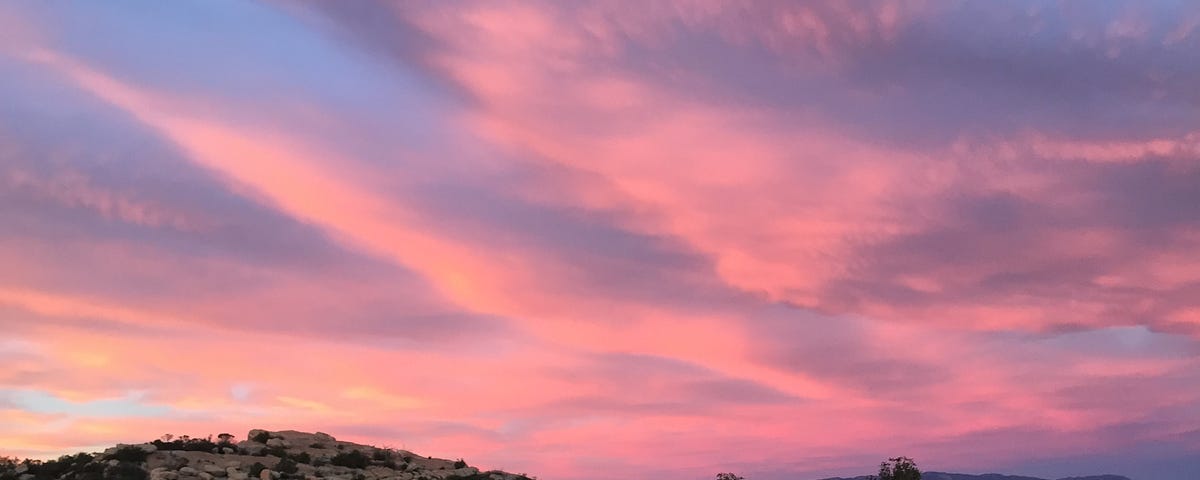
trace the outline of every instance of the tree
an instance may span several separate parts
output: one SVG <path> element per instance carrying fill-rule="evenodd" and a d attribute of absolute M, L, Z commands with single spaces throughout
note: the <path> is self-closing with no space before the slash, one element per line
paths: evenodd
<path fill-rule="evenodd" d="M 716 476 L 716 480 L 744 480 L 744 477 L 739 476 L 733 473 L 729 473 L 718 473 Z"/>
<path fill-rule="evenodd" d="M 878 476 L 878 480 L 921 480 L 921 473 L 911 458 L 902 456 L 887 459 L 889 461 L 881 462 Z"/>

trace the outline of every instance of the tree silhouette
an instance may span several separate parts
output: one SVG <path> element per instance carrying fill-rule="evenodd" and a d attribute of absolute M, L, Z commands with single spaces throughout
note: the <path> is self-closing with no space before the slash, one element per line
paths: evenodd
<path fill-rule="evenodd" d="M 716 476 L 716 480 L 744 480 L 744 477 L 739 476 L 733 473 L 718 473 Z"/>
<path fill-rule="evenodd" d="M 902 456 L 887 459 L 889 461 L 881 462 L 878 476 L 878 480 L 921 480 L 921 473 L 911 458 Z"/>

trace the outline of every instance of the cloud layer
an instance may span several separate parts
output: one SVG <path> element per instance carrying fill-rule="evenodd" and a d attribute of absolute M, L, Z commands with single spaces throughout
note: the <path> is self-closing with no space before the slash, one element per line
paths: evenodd
<path fill-rule="evenodd" d="M 1200 8 L 1180 2 L 646 2 L 635 10 L 620 2 L 467 3 L 347 3 L 69 5 L 19 2 L 0 6 L 0 327 L 7 333 L 0 345 L 0 454 L 43 457 L 166 433 L 208 434 L 210 429 L 303 428 L 555 479 L 707 478 L 719 470 L 765 479 L 865 473 L 886 455 L 910 454 L 925 468 L 1067 476 L 1108 471 L 1144 478 L 1184 479 L 1200 448 L 1200 99 Z"/>

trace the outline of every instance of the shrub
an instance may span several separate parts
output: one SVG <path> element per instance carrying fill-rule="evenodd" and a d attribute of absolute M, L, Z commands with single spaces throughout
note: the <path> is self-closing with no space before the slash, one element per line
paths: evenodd
<path fill-rule="evenodd" d="M 921 473 L 911 458 L 902 456 L 900 457 L 889 458 L 887 462 L 881 462 L 878 477 L 879 480 L 921 480 Z"/>
<path fill-rule="evenodd" d="M 259 478 L 262 471 L 268 469 L 265 465 L 259 462 L 255 462 L 255 463 L 251 465 L 249 469 L 249 473 L 251 478 Z"/>
<path fill-rule="evenodd" d="M 265 444 L 270 438 L 269 432 L 263 431 L 250 438 L 250 440 L 256 442 Z"/>
<path fill-rule="evenodd" d="M 319 442 L 315 442 L 309 445 L 310 448 L 319 449 L 325 449 L 326 447 L 325 445 Z"/>
<path fill-rule="evenodd" d="M 170 435 L 164 435 L 164 439 L 155 440 L 150 443 L 156 446 L 158 450 L 167 451 L 195 451 L 210 452 L 215 448 L 222 446 L 231 446 L 228 444 L 218 444 L 211 441 L 211 438 L 194 438 L 184 435 L 169 441 Z"/>
<path fill-rule="evenodd" d="M 466 462 L 462 459 L 460 458 L 454 462 L 454 468 L 457 469 L 465 468 L 468 466 Z"/>
<path fill-rule="evenodd" d="M 330 460 L 331 465 L 353 468 L 366 468 L 370 463 L 370 458 L 358 450 L 352 450 L 349 452 L 345 452 L 339 453 Z"/>
<path fill-rule="evenodd" d="M 148 473 L 139 464 L 135 463 L 123 461 L 114 466 L 110 466 L 104 470 L 103 477 L 106 480 L 148 480 Z"/>
<path fill-rule="evenodd" d="M 284 457 L 279 460 L 274 469 L 284 474 L 294 474 L 298 472 L 298 467 L 296 462 L 290 458 Z"/>
<path fill-rule="evenodd" d="M 70 472 L 83 470 L 94 459 L 91 455 L 84 453 L 80 453 L 75 455 L 65 455 L 60 457 L 56 460 L 52 460 L 43 462 L 27 461 L 25 463 L 28 469 L 27 473 L 33 475 L 37 478 L 56 479 Z"/>
<path fill-rule="evenodd" d="M 150 453 L 137 446 L 130 445 L 121 447 L 111 454 L 107 455 L 107 459 L 113 460 L 117 460 L 120 462 L 128 462 L 139 463 L 144 462 Z"/>
<path fill-rule="evenodd" d="M 282 447 L 267 447 L 263 450 L 266 455 L 269 455 L 283 458 L 288 456 L 286 449 Z"/>

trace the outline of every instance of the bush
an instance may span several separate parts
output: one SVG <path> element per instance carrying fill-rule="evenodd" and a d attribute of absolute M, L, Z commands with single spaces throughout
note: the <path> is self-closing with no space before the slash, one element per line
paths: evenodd
<path fill-rule="evenodd" d="M 259 462 L 255 462 L 249 469 L 249 473 L 251 478 L 259 478 L 262 471 L 268 469 L 265 465 Z"/>
<path fill-rule="evenodd" d="M 889 458 L 888 461 L 881 463 L 878 477 L 879 480 L 921 480 L 921 473 L 911 458 L 900 456 L 902 457 Z"/>
<path fill-rule="evenodd" d="M 331 465 L 353 468 L 365 468 L 370 465 L 370 458 L 358 450 L 352 450 L 349 452 L 345 452 L 339 453 L 330 460 Z"/>
<path fill-rule="evenodd" d="M 288 456 L 286 449 L 282 447 L 267 447 L 262 451 L 267 455 L 269 455 L 283 458 Z"/>
<path fill-rule="evenodd" d="M 250 438 L 250 440 L 256 442 L 265 444 L 270 438 L 269 432 L 263 431 Z"/>
<path fill-rule="evenodd" d="M 31 461 L 26 461 L 25 464 L 28 469 L 27 473 L 33 475 L 39 479 L 56 479 L 70 472 L 77 471 L 82 471 L 94 459 L 91 455 L 84 453 L 80 453 L 75 455 L 65 455 L 60 457 L 56 460 L 52 460 L 43 462 Z"/>
<path fill-rule="evenodd" d="M 296 462 L 290 458 L 284 457 L 279 460 L 274 469 L 284 474 L 294 474 L 298 472 L 298 466 Z"/>
<path fill-rule="evenodd" d="M 192 451 L 211 452 L 215 448 L 222 446 L 232 446 L 228 443 L 219 444 L 211 441 L 211 438 L 192 438 L 185 435 L 173 440 L 154 440 L 151 444 L 155 445 L 159 451 Z M 164 435 L 164 439 L 173 438 L 168 435 Z"/>
<path fill-rule="evenodd" d="M 463 459 L 459 458 L 458 460 L 454 462 L 454 468 L 457 469 L 465 468 L 468 466 L 466 462 Z"/>
<path fill-rule="evenodd" d="M 114 466 L 110 466 L 104 470 L 103 477 L 106 480 L 148 480 L 148 473 L 139 464 L 130 462 L 123 461 Z"/>
<path fill-rule="evenodd" d="M 140 463 L 144 462 L 150 453 L 142 449 L 140 446 L 129 445 L 121 447 L 113 453 L 107 456 L 106 458 L 112 460 L 117 460 L 120 462 L 127 462 Z"/>

